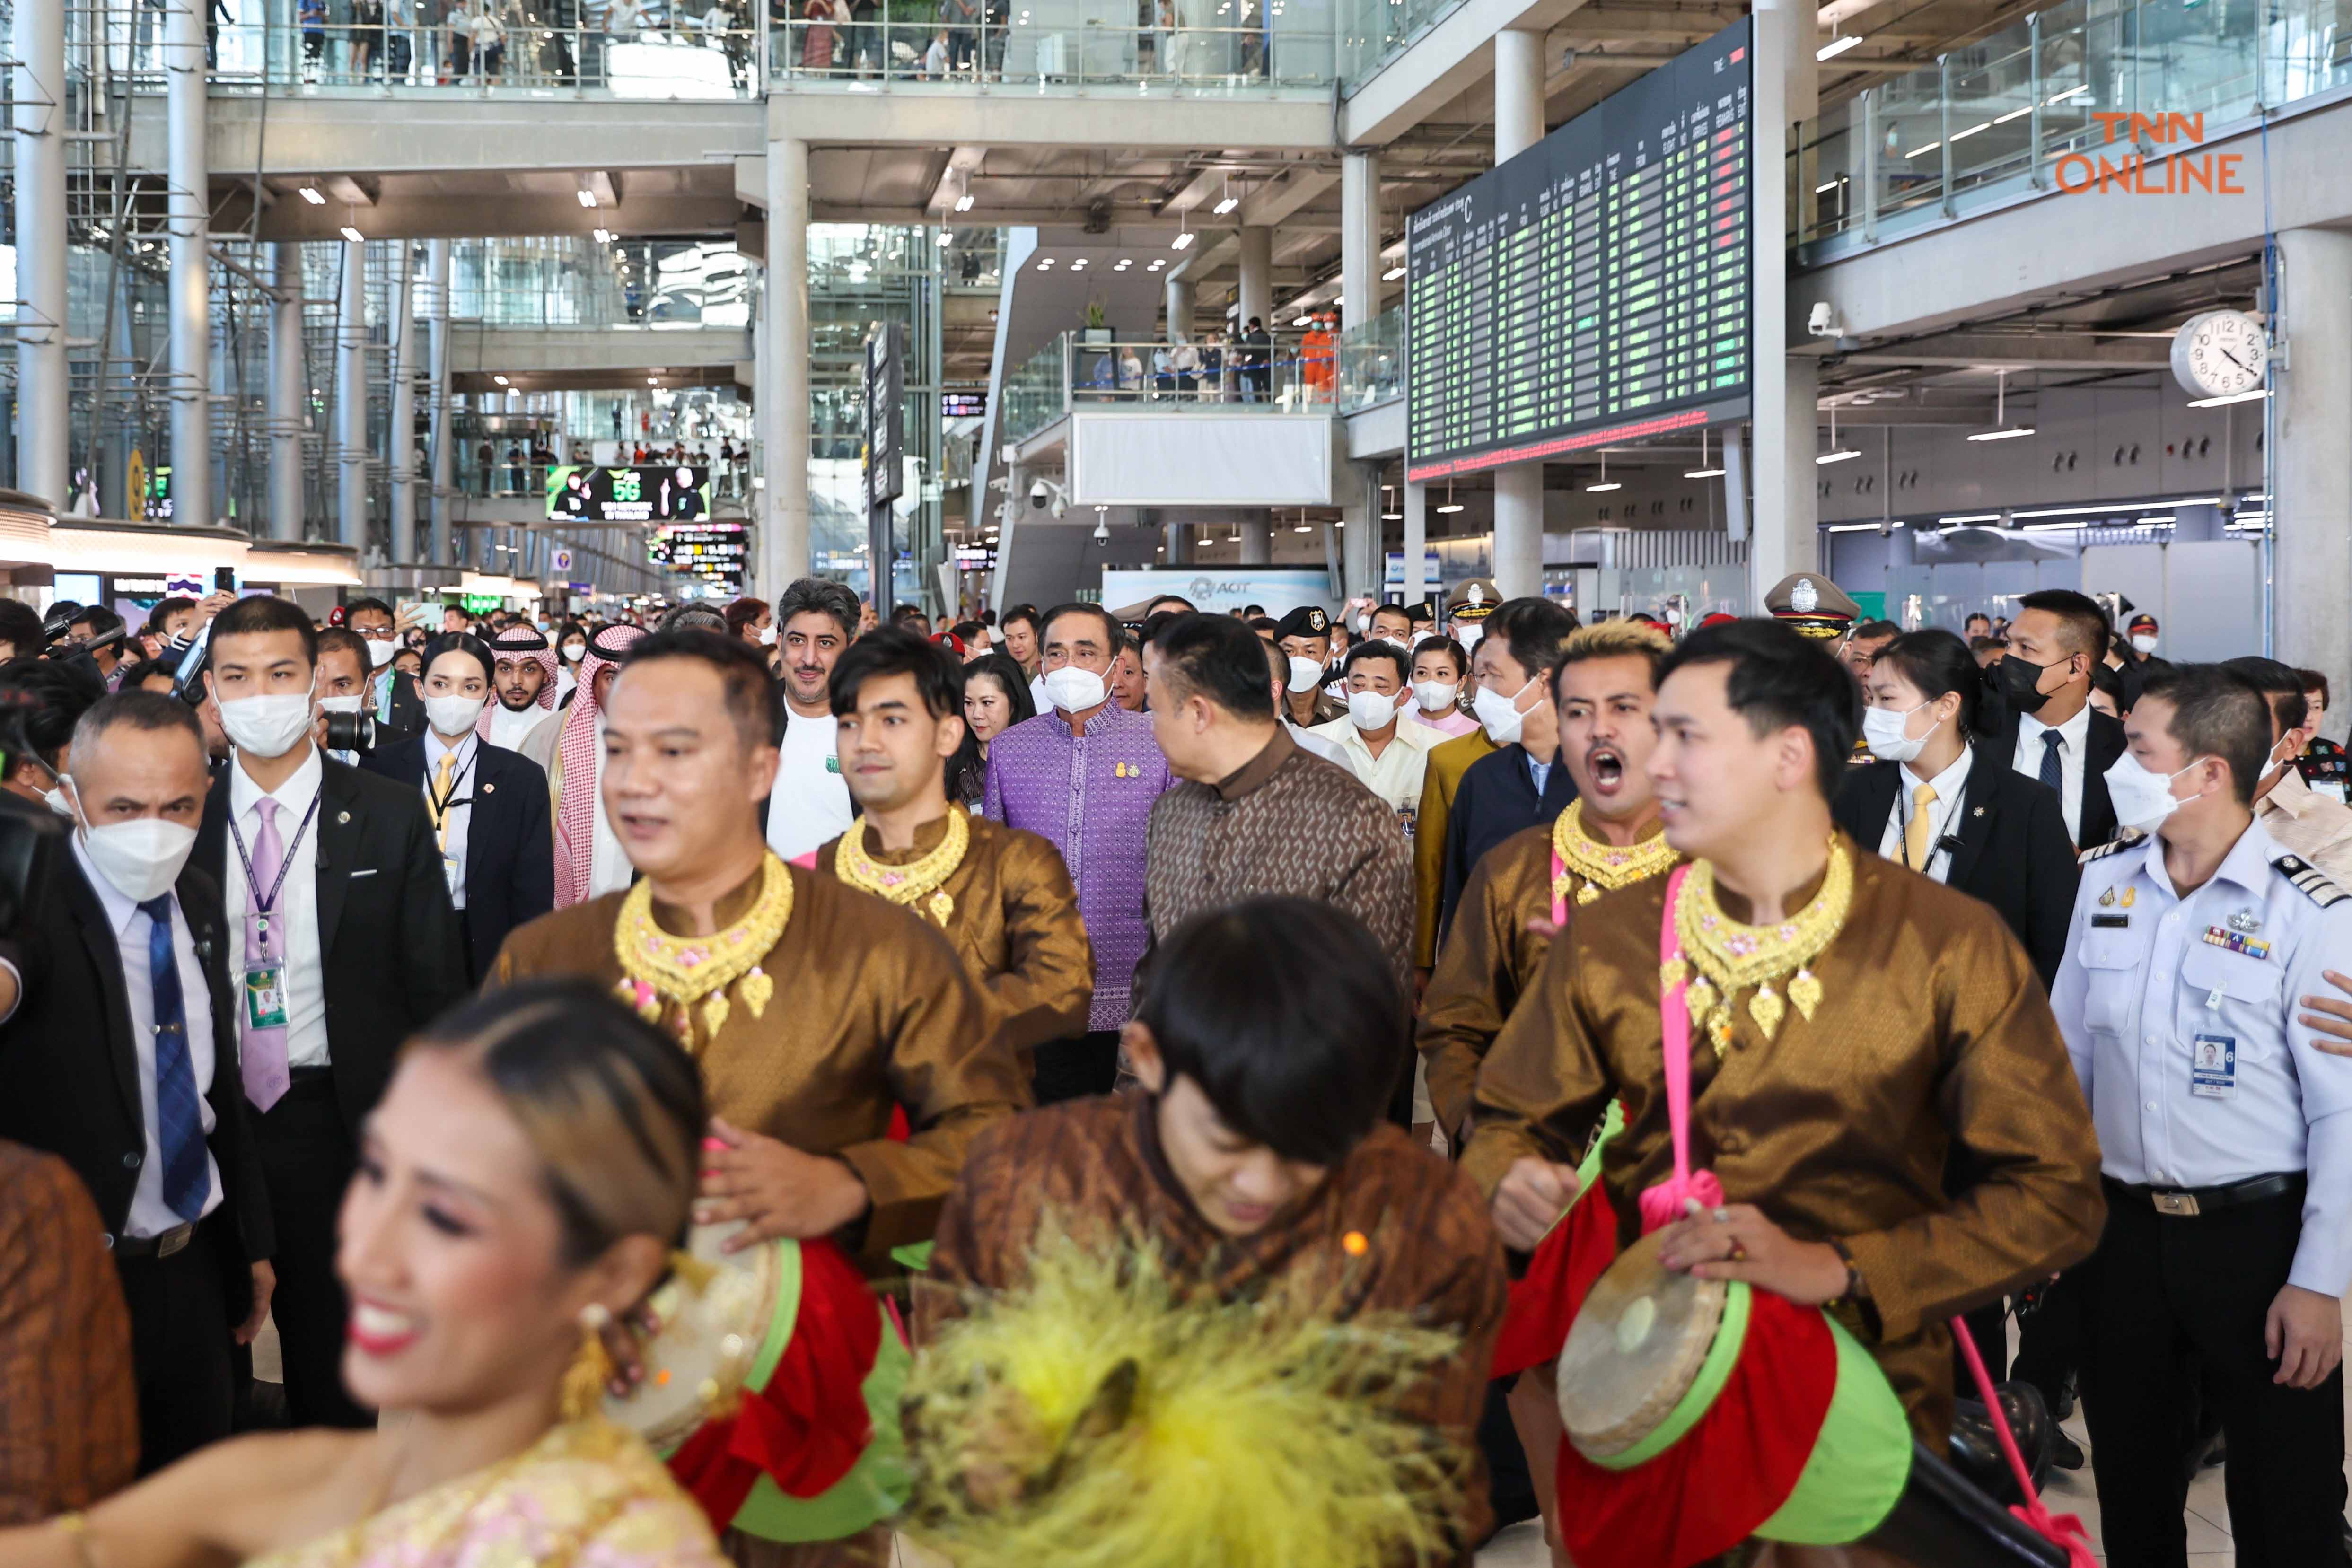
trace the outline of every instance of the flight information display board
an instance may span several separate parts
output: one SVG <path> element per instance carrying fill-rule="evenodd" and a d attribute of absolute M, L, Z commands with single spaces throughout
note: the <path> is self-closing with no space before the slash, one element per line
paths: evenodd
<path fill-rule="evenodd" d="M 1745 19 L 1628 86 L 1532 147 L 1412 216 L 1408 224 L 1408 476 L 1419 482 L 1746 417 L 1748 410 L 1752 25 Z"/>

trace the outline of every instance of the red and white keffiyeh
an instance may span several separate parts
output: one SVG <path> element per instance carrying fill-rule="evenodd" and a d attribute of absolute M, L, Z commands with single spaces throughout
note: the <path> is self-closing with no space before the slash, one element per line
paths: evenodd
<path fill-rule="evenodd" d="M 574 697 L 559 736 L 558 757 L 562 778 L 556 824 L 557 873 L 556 904 L 560 908 L 586 900 L 593 877 L 595 812 L 601 809 L 597 786 L 598 714 L 594 678 L 601 670 L 618 667 L 630 646 L 647 634 L 643 627 L 624 623 L 606 627 L 596 634 L 581 662 Z"/>
<path fill-rule="evenodd" d="M 489 641 L 494 660 L 521 654 L 532 657 L 541 666 L 545 675 L 535 704 L 541 710 L 552 710 L 557 701 L 559 658 L 544 635 L 533 627 L 517 624 Z M 492 673 L 493 694 L 478 721 L 477 734 L 486 744 L 490 738 L 493 719 L 503 705 L 495 691 L 495 669 Z"/>

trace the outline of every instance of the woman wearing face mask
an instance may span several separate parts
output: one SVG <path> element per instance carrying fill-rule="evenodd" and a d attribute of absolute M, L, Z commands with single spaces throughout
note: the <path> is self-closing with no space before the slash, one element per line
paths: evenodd
<path fill-rule="evenodd" d="M 1412 656 L 1412 705 L 1406 710 L 1410 719 L 1454 738 L 1479 728 L 1479 721 L 1463 707 L 1464 678 L 1468 666 L 1468 656 L 1461 645 L 1447 636 L 1430 636 L 1414 645 Z"/>
<path fill-rule="evenodd" d="M 593 1563 L 603 1568 L 721 1568 L 708 1522 L 638 1438 L 601 1414 L 601 1364 L 586 1350 L 601 1326 L 635 1312 L 666 1274 L 688 1223 L 706 1108 L 695 1065 L 668 1038 L 586 987 L 555 984 L 511 989 L 471 1004 L 415 1039 L 362 1132 L 359 1169 L 342 1200 L 336 1267 L 353 1301 L 342 1372 L 357 1397 L 405 1417 L 375 1429 L 263 1435 L 213 1445 L 88 1511 L 0 1534 L 0 1560 L 23 1568 L 156 1568 L 196 1563 L 243 1563 L 253 1568 L 436 1568 L 489 1561 Z"/>
<path fill-rule="evenodd" d="M 16 719 L 14 735 L 1 728 L 6 768 L 0 787 L 26 800 L 44 804 L 62 817 L 73 816 L 61 789 L 61 777 L 69 768 L 72 730 L 82 715 L 106 695 L 102 680 L 84 664 L 27 657 L 0 663 L 0 697 Z"/>
<path fill-rule="evenodd" d="M 1833 819 L 1857 843 L 1988 903 L 2003 917 L 2048 987 L 2063 956 L 2079 872 L 2054 789 L 2000 764 L 1990 748 L 1977 750 L 1984 712 L 1982 677 L 1966 643 L 1948 631 L 1931 629 L 1904 633 L 1876 653 L 1864 684 L 1864 737 L 1875 761 L 1848 770 L 1833 805 Z M 1999 1302 L 1969 1316 L 1973 1336 L 1994 1377 L 2000 1378 L 2008 1366 L 2006 1324 Z M 2080 1452 L 2061 1434 L 2059 1463 L 2081 1464 Z M 2063 1376 L 2051 1374 L 2044 1402 L 2058 1399 Z"/>
<path fill-rule="evenodd" d="M 468 633 L 437 637 L 426 650 L 422 692 L 427 727 L 425 734 L 381 747 L 362 758 L 362 768 L 421 790 L 453 906 L 457 913 L 471 985 L 487 974 L 509 932 L 553 908 L 552 833 L 547 779 L 539 764 L 515 751 L 488 743 L 493 657 L 488 645 Z"/>
<path fill-rule="evenodd" d="M 577 668 L 586 653 L 589 634 L 579 622 L 566 621 L 554 639 L 559 652 L 558 683 L 559 686 L 558 707 L 569 706 L 577 681 Z"/>
<path fill-rule="evenodd" d="M 730 634 L 762 647 L 772 647 L 776 642 L 776 631 L 772 611 L 767 601 L 744 596 L 727 605 L 723 613 Z"/>

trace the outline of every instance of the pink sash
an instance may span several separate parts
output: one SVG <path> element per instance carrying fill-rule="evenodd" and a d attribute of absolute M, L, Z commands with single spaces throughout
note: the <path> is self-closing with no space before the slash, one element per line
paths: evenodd
<path fill-rule="evenodd" d="M 1638 1204 L 1645 1234 L 1685 1217 L 1693 1202 L 1704 1209 L 1721 1206 L 1726 1201 L 1720 1184 L 1710 1170 L 1690 1170 L 1688 1128 L 1691 1020 L 1685 998 L 1686 977 L 1668 987 L 1663 982 L 1666 967 L 1683 959 L 1676 931 L 1675 913 L 1690 867 L 1685 863 L 1671 873 L 1666 890 L 1660 939 L 1661 979 L 1661 1020 L 1664 1054 L 1664 1076 L 1675 1160 L 1675 1175 L 1641 1193 Z"/>

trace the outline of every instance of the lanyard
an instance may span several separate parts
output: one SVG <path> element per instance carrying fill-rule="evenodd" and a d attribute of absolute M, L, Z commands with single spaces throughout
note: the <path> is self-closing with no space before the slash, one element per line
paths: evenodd
<path fill-rule="evenodd" d="M 254 903 L 256 912 L 263 917 L 263 930 L 267 930 L 267 916 L 274 911 L 277 900 L 318 806 L 322 790 L 316 791 L 282 857 L 278 874 L 266 897 L 260 896 L 250 857 L 233 812 L 227 824 L 245 873 L 249 899 Z"/>
<path fill-rule="evenodd" d="M 439 847 L 446 850 L 447 813 L 459 805 L 470 805 L 470 796 L 459 797 L 458 790 L 469 777 L 478 758 L 478 747 L 477 754 L 467 760 L 463 768 L 453 772 L 446 795 L 436 797 L 429 781 L 424 788 L 432 822 L 438 835 Z"/>

